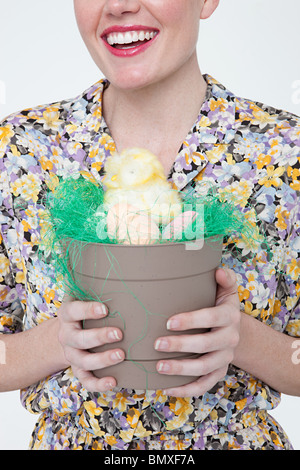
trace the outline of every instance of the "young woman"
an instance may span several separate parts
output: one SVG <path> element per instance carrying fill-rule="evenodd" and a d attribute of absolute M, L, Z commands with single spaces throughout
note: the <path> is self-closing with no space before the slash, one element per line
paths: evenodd
<path fill-rule="evenodd" d="M 300 396 L 300 379 L 297 365 L 291 360 L 294 341 L 300 334 L 299 285 L 299 164 L 300 125 L 297 117 L 235 96 L 213 78 L 200 72 L 196 51 L 200 19 L 208 18 L 218 6 L 219 0 L 144 0 L 88 0 L 73 0 L 80 33 L 93 59 L 106 78 L 97 83 L 76 98 L 31 109 L 9 116 L 0 127 L 2 219 L 2 290 L 1 331 L 8 334 L 2 336 L 6 351 L 6 364 L 1 365 L 0 390 L 22 389 L 22 400 L 27 410 L 41 414 L 29 444 L 32 449 L 290 449 L 291 445 L 283 430 L 266 412 L 279 404 L 280 392 Z M 158 373 L 197 376 L 198 380 L 178 388 L 159 391 L 140 391 L 119 389 L 114 377 L 96 378 L 91 371 L 124 361 L 124 351 L 116 344 L 122 337 L 122 330 L 109 328 L 86 330 L 83 343 L 81 320 L 105 316 L 108 312 L 96 302 L 63 302 L 61 293 L 52 283 L 36 253 L 40 233 L 39 216 L 43 210 L 39 196 L 60 177 L 72 173 L 91 174 L 101 182 L 104 160 L 116 150 L 120 151 L 129 147 L 144 147 L 156 154 L 164 167 L 166 176 L 177 190 L 198 190 L 204 181 L 215 181 L 220 194 L 229 193 L 243 209 L 248 204 L 256 210 L 262 231 L 266 234 L 274 255 L 270 260 L 262 245 L 251 264 L 238 265 L 228 246 L 224 250 L 222 268 L 215 273 L 218 286 L 216 307 L 174 315 L 168 325 L 171 331 L 181 331 L 182 335 L 157 338 L 155 346 L 158 350 L 203 353 L 199 359 L 158 361 Z M 87 349 L 110 342 L 110 351 L 92 354 Z M 189 328 L 210 328 L 209 334 L 189 336 Z M 242 246 L 246 255 L 250 247 Z"/>

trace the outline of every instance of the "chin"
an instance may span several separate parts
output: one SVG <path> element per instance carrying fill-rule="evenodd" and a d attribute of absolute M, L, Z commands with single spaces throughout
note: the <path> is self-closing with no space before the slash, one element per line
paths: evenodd
<path fill-rule="evenodd" d="M 145 65 L 140 64 L 138 65 L 122 65 L 109 67 L 107 65 L 101 68 L 99 63 L 99 67 L 103 74 L 108 80 L 110 84 L 119 89 L 124 90 L 128 90 L 141 89 L 151 85 L 159 80 L 158 73 L 153 70 L 149 70 L 149 62 Z"/>
<path fill-rule="evenodd" d="M 111 84 L 117 88 L 124 90 L 135 90 L 144 88 L 152 84 L 154 82 L 145 73 L 136 71 L 123 71 L 119 73 L 114 77 L 107 77 Z"/>

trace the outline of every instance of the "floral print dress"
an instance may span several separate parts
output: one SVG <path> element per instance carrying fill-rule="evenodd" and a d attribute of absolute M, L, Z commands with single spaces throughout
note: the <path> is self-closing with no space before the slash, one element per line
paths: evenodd
<path fill-rule="evenodd" d="M 222 265 L 235 270 L 238 279 L 241 310 L 282 333 L 295 337 L 300 337 L 300 284 L 299 280 L 300 222 L 299 200 L 300 180 L 300 122 L 298 117 L 262 104 L 237 97 L 209 75 L 205 75 L 207 93 L 197 120 L 182 144 L 169 175 L 169 181 L 180 191 L 200 191 L 205 183 L 214 184 L 220 194 L 233 199 L 250 219 L 256 213 L 259 229 L 266 237 L 273 254 L 271 260 L 263 245 L 250 258 L 251 246 L 245 239 L 240 247 L 243 263 L 235 257 L 230 238 L 225 240 Z M 101 394 L 87 392 L 73 374 L 71 368 L 61 371 L 21 391 L 22 404 L 29 412 L 38 414 L 29 449 L 120 449 L 292 449 L 286 434 L 268 413 L 280 403 L 280 394 L 247 372 L 230 365 L 226 377 L 202 396 L 179 398 L 164 395 L 162 391 L 117 389 Z M 109 83 L 101 80 L 76 98 L 21 111 L 11 115 L 0 124 L 0 193 L 1 215 L 0 286 L 1 290 L 0 333 L 10 334 L 31 328 L 55 316 L 64 295 L 48 274 L 48 268 L 37 254 L 39 241 L 45 229 L 41 221 L 44 210 L 41 200 L 46 191 L 57 186 L 58 178 L 78 173 L 102 182 L 104 161 L 116 148 L 102 114 L 102 95 Z"/>

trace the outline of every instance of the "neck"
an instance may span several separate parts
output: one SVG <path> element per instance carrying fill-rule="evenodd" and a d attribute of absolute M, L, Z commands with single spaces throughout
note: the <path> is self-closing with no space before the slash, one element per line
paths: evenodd
<path fill-rule="evenodd" d="M 206 83 L 202 76 L 196 59 L 196 63 L 186 65 L 184 69 L 159 82 L 138 89 L 130 90 L 118 89 L 111 84 L 104 94 L 103 107 L 104 116 L 116 145 L 118 152 L 131 147 L 141 147 L 146 148 L 158 156 L 165 168 L 167 173 L 182 143 L 197 117 L 206 92 Z"/>

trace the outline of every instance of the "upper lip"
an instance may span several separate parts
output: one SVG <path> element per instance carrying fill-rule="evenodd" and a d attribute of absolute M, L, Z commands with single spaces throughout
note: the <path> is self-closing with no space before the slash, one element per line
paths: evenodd
<path fill-rule="evenodd" d="M 158 29 L 152 27 L 140 25 L 126 25 L 122 26 L 120 25 L 117 25 L 109 27 L 102 32 L 101 36 L 102 38 L 108 35 L 109 34 L 116 32 L 138 31 L 158 31 Z"/>

